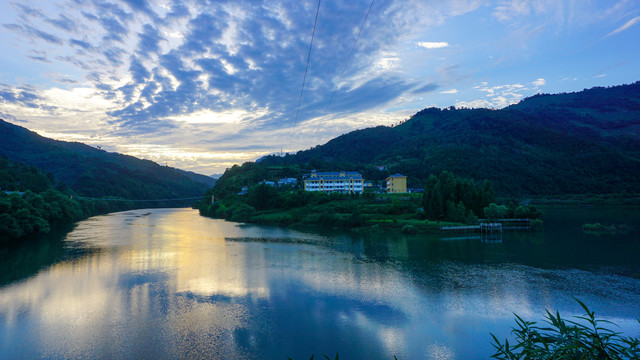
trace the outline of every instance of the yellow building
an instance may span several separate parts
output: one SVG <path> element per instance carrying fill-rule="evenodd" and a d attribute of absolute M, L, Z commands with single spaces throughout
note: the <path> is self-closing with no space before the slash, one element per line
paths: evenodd
<path fill-rule="evenodd" d="M 399 174 L 395 174 L 390 176 L 386 180 L 386 193 L 407 193 L 406 176 Z"/>

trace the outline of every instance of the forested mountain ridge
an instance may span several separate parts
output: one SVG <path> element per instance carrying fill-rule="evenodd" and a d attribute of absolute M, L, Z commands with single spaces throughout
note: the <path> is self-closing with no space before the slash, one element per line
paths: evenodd
<path fill-rule="evenodd" d="M 497 192 L 506 195 L 640 192 L 640 106 L 640 81 L 632 84 L 605 88 L 594 88 L 574 93 L 550 95 L 542 94 L 525 99 L 515 105 L 499 110 L 480 109 L 430 108 L 422 110 L 403 123 L 393 127 L 380 126 L 351 132 L 314 148 L 283 157 L 269 156 L 261 162 L 268 165 L 299 165 L 306 168 L 329 169 L 341 168 L 363 171 L 368 178 L 377 176 L 373 165 L 386 167 L 385 174 L 399 172 L 410 177 L 416 185 L 424 182 L 430 174 L 446 170 L 465 177 L 492 180 Z"/>
<path fill-rule="evenodd" d="M 0 120 L 0 156 L 4 156 L 10 160 L 34 166 L 52 175 L 79 195 L 93 197 L 113 196 L 128 199 L 164 199 L 200 196 L 215 182 L 213 178 L 160 165 L 154 162 L 116 153 L 110 153 L 81 143 L 59 141 L 43 137 L 22 127 Z"/>

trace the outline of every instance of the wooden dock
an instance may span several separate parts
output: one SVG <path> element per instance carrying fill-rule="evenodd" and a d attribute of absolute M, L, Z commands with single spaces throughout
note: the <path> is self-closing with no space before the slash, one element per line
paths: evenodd
<path fill-rule="evenodd" d="M 503 228 L 502 223 L 480 223 L 479 225 L 459 226 L 440 227 L 441 232 L 449 231 L 462 232 L 474 232 L 478 231 L 483 232 L 502 232 Z"/>
<path fill-rule="evenodd" d="M 479 225 L 449 226 L 440 228 L 441 232 L 501 232 L 504 230 L 531 230 L 531 219 L 478 219 Z"/>

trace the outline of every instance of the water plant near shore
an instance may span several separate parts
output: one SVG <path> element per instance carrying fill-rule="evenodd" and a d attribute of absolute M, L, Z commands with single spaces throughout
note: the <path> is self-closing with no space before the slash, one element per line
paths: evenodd
<path fill-rule="evenodd" d="M 527 359 L 640 359 L 640 338 L 627 337 L 604 326 L 609 325 L 616 326 L 612 322 L 596 318 L 594 311 L 589 310 L 584 303 L 577 299 L 576 300 L 585 311 L 584 315 L 575 317 L 576 321 L 566 320 L 556 311 L 555 315 L 547 310 L 545 322 L 547 326 L 538 326 L 536 322 L 527 321 L 515 314 L 517 326 L 512 331 L 516 338 L 515 346 L 506 339 L 502 344 L 495 335 L 491 334 L 495 351 L 491 358 L 508 360 Z"/>

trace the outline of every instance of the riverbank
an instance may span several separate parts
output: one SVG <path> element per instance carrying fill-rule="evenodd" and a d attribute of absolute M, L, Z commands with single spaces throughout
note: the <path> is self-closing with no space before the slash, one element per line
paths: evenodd
<path fill-rule="evenodd" d="M 368 232 L 383 231 L 392 231 L 410 234 L 431 233 L 439 233 L 443 227 L 474 225 L 478 224 L 478 218 L 472 212 L 461 209 L 456 217 L 459 221 L 451 221 L 447 219 L 428 219 L 423 208 L 423 194 L 329 194 L 298 191 L 287 193 L 285 197 L 280 193 L 280 201 L 276 203 L 272 202 L 274 196 L 264 196 L 265 209 L 257 209 L 247 203 L 257 204 L 249 198 L 240 196 L 199 206 L 200 214 L 204 216 L 239 222 L 298 228 L 316 228 L 349 229 Z M 496 205 L 491 203 L 489 207 L 496 218 L 529 217 L 540 217 L 540 212 L 533 206 L 517 206 L 512 202 L 507 205 Z M 542 220 L 535 220 L 532 224 L 533 230 L 541 230 Z M 265 191 L 272 191 L 266 186 Z M 452 210 L 460 209 L 460 205 Z"/>
<path fill-rule="evenodd" d="M 260 210 L 246 203 L 244 198 L 238 197 L 229 201 L 206 204 L 199 208 L 201 215 L 216 218 L 220 218 L 234 221 L 267 225 L 292 227 L 297 228 L 323 228 L 369 230 L 373 231 L 382 230 L 402 231 L 408 233 L 417 233 L 438 232 L 442 226 L 453 226 L 462 224 L 457 222 L 431 221 L 424 218 L 424 213 L 421 209 L 421 194 L 371 194 L 367 196 L 354 195 L 296 192 L 289 194 L 286 200 L 278 204 L 268 204 L 268 209 Z"/>
<path fill-rule="evenodd" d="M 38 193 L 28 190 L 21 192 L 0 192 L 0 247 L 9 246 L 14 243 L 32 240 L 56 230 L 68 228 L 74 223 L 96 215 L 139 208 L 148 207 L 148 203 L 129 201 L 115 198 L 89 199 L 71 195 L 50 188 Z"/>
<path fill-rule="evenodd" d="M 542 196 L 535 196 L 528 199 L 529 202 L 538 206 L 553 207 L 588 207 L 613 206 L 617 207 L 626 206 L 640 207 L 640 194 L 618 193 L 613 194 L 566 194 Z"/>

